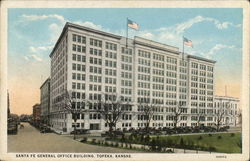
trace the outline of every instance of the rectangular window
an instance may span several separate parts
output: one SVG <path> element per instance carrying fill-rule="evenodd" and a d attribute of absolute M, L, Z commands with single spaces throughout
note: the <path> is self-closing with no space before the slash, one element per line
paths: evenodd
<path fill-rule="evenodd" d="M 76 45 L 74 43 L 72 46 L 72 50 L 75 51 L 76 51 Z"/>

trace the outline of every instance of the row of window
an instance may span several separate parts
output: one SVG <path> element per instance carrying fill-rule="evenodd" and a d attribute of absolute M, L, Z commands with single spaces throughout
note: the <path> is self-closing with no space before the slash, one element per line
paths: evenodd
<path fill-rule="evenodd" d="M 83 53 L 86 53 L 86 47 L 85 46 L 73 44 L 72 46 L 72 50 L 75 51 Z"/>
<path fill-rule="evenodd" d="M 102 50 L 91 48 L 90 49 L 90 54 L 93 55 L 98 56 L 102 56 Z"/>
<path fill-rule="evenodd" d="M 86 37 L 79 35 L 73 34 L 72 40 L 74 41 L 72 42 L 76 42 L 86 44 Z"/>
<path fill-rule="evenodd" d="M 85 90 L 85 83 L 80 83 L 72 82 L 72 89 Z"/>
<path fill-rule="evenodd" d="M 102 72 L 102 68 L 100 67 L 92 66 L 91 65 L 89 69 L 90 73 L 92 73 L 101 74 Z"/>
<path fill-rule="evenodd" d="M 73 61 L 86 62 L 86 56 L 82 55 L 74 54 L 72 54 L 72 59 Z"/>
<path fill-rule="evenodd" d="M 105 55 L 107 58 L 116 59 L 117 59 L 117 53 L 113 52 L 110 52 L 106 51 Z"/>
<path fill-rule="evenodd" d="M 132 95 L 132 89 L 125 88 L 121 88 L 121 93 L 124 94 L 128 95 Z"/>
<path fill-rule="evenodd" d="M 80 80 L 85 81 L 85 74 L 76 73 L 72 73 L 72 79 L 75 80 Z"/>
<path fill-rule="evenodd" d="M 121 58 L 121 59 L 123 62 L 132 63 L 132 57 L 130 56 L 126 56 L 122 55 Z"/>
<path fill-rule="evenodd" d="M 114 76 L 118 75 L 116 74 L 116 70 L 110 69 L 105 69 L 105 75 Z"/>
<path fill-rule="evenodd" d="M 132 73 L 128 72 L 121 72 L 121 77 L 124 78 L 132 79 Z"/>
<path fill-rule="evenodd" d="M 85 72 L 85 65 L 79 64 L 77 64 L 73 63 L 72 66 L 72 70 L 78 71 L 82 71 Z"/>

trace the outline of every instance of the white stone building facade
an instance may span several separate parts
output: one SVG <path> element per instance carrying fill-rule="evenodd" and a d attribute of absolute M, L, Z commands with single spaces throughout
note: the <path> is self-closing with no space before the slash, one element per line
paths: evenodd
<path fill-rule="evenodd" d="M 99 99 L 102 93 L 117 93 L 125 101 L 131 102 L 132 106 L 127 108 L 127 112 L 117 124 L 117 128 L 136 128 L 145 126 L 145 121 L 141 120 L 139 115 L 140 111 L 139 103 L 145 99 L 149 99 L 152 103 L 157 104 L 157 109 L 150 124 L 151 127 L 174 127 L 172 109 L 176 107 L 176 102 L 181 102 L 184 108 L 177 126 L 197 126 L 197 115 L 200 113 L 206 113 L 206 117 L 203 122 L 204 125 L 212 125 L 215 120 L 207 117 L 212 117 L 214 109 L 214 69 L 215 61 L 182 53 L 178 48 L 142 38 L 136 37 L 127 40 L 127 47 L 126 44 L 126 38 L 116 35 L 96 30 L 67 22 L 55 46 L 50 55 L 51 61 L 51 94 L 50 105 L 51 109 L 50 113 L 52 128 L 56 131 L 64 133 L 68 133 L 72 131 L 75 124 L 70 114 L 65 113 L 62 107 L 56 105 L 58 102 L 57 97 L 61 95 L 65 90 L 72 91 L 77 99 L 76 108 L 79 107 L 82 100 L 95 101 Z M 87 112 L 78 115 L 77 125 L 78 130 L 82 128 L 93 130 L 107 130 L 104 120 L 100 119 L 100 114 L 93 112 Z M 93 109 L 92 105 L 84 107 L 87 109 Z"/>
<path fill-rule="evenodd" d="M 215 96 L 214 108 L 218 111 L 219 110 L 223 113 L 221 122 L 221 126 L 228 126 L 233 127 L 238 126 L 239 122 L 239 114 L 240 102 L 239 98 L 232 97 L 226 96 Z M 214 118 L 215 120 L 213 121 L 216 121 L 216 117 Z"/>

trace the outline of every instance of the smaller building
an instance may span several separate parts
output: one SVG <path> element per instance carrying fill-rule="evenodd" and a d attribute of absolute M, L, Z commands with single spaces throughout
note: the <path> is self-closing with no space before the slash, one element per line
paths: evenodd
<path fill-rule="evenodd" d="M 35 104 L 33 107 L 33 122 L 35 125 L 39 125 L 40 124 L 41 116 L 41 108 L 40 104 Z"/>
<path fill-rule="evenodd" d="M 45 124 L 50 125 L 50 116 L 49 118 L 50 112 L 50 78 L 49 78 L 41 85 L 40 90 L 40 95 L 41 111 L 41 122 Z"/>
<path fill-rule="evenodd" d="M 229 126 L 233 127 L 237 125 L 238 125 L 239 119 L 239 108 L 240 102 L 239 98 L 232 97 L 226 96 L 215 96 L 214 104 L 214 108 L 215 108 L 217 112 L 220 116 L 215 117 L 215 120 L 214 120 L 216 123 L 216 119 L 220 119 L 221 116 L 221 126 Z M 216 116 L 216 111 L 215 114 Z"/>

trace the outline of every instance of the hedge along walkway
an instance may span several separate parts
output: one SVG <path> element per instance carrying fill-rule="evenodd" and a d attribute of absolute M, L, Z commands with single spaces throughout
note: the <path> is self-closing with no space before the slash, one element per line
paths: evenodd
<path fill-rule="evenodd" d="M 103 138 L 99 138 L 95 139 L 91 138 L 87 138 L 86 142 L 82 142 L 85 143 L 90 143 L 94 141 L 92 140 L 95 140 L 95 144 L 94 145 L 102 145 L 107 146 L 108 143 L 109 148 L 111 144 L 113 144 L 112 148 L 113 146 L 115 149 L 115 145 L 118 144 L 118 147 L 116 148 L 129 148 L 139 150 L 141 150 L 137 152 L 139 153 L 143 151 L 146 152 L 150 152 L 150 146 L 146 145 L 137 144 L 123 143 L 114 141 L 106 140 Z M 196 150 L 183 149 L 177 148 L 165 148 L 165 151 L 170 150 L 174 153 L 190 153 L 207 154 L 212 153 L 214 154 L 218 152 L 212 152 Z M 80 142 L 83 139 L 78 139 L 76 140 Z M 102 143 L 103 144 L 98 144 L 98 142 Z M 160 152 L 163 153 L 165 152 Z M 159 151 L 158 153 L 160 153 Z"/>

